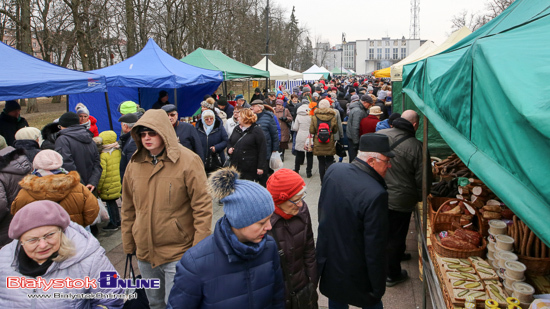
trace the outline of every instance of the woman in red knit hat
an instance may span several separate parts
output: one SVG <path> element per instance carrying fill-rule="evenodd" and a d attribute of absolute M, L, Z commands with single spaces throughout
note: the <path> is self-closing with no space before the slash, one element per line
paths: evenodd
<path fill-rule="evenodd" d="M 271 218 L 272 230 L 268 232 L 275 240 L 279 248 L 281 265 L 285 282 L 285 305 L 287 309 L 298 308 L 318 308 L 318 303 L 317 289 L 318 277 L 313 234 L 310 214 L 304 199 L 306 195 L 306 184 L 299 174 L 289 169 L 284 168 L 275 172 L 267 181 L 267 190 L 271 193 L 275 206 L 275 211 Z"/>

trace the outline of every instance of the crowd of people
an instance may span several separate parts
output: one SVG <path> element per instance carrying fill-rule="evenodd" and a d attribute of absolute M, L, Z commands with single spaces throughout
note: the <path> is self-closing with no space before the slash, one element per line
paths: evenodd
<path fill-rule="evenodd" d="M 42 129 L 32 128 L 20 114 L 21 107 L 14 101 L 8 101 L 0 117 L 0 131 L 4 138 L 0 156 L 0 280 L 16 275 L 46 278 L 98 276 L 98 270 L 114 269 L 95 237 L 101 217 L 100 210 L 104 204 L 109 218 L 102 230 L 113 231 L 120 229 L 124 253 L 136 256 L 142 278 L 160 278 L 160 289 L 145 289 L 150 308 L 317 308 L 317 287 L 329 300 L 329 308 L 346 308 L 351 305 L 367 308 L 381 308 L 385 289 L 406 281 L 409 276 L 399 263 L 412 257 L 405 253 L 405 240 L 414 206 L 421 199 L 422 170 L 430 165 L 422 161 L 421 142 L 414 137 L 420 120 L 416 112 L 391 113 L 391 83 L 372 78 L 342 77 L 264 93 L 257 87 L 249 102 L 240 94 L 233 93 L 230 101 L 222 96 L 206 95 L 200 106 L 199 117 L 194 125 L 180 120 L 177 106 L 170 103 L 168 92 L 160 91 L 158 99 L 147 112 L 134 102 L 126 101 L 119 104 L 121 136 L 110 130 L 99 132 L 96 120 L 82 102 Z M 304 199 L 307 193 L 304 179 L 312 177 L 313 157 L 317 157 L 320 181 L 318 240 L 315 244 L 310 213 Z M 24 292 L 11 293 L 0 288 L 0 307 L 33 307 L 33 300 L 22 296 Z M 70 304 L 58 299 L 59 307 L 88 306 L 123 307 L 123 300 L 73 300 Z M 294 169 L 271 169 L 273 158 L 289 158 L 287 151 L 294 155 Z M 213 203 L 223 205 L 224 215 L 211 231 Z M 299 171 L 305 162 L 305 177 Z"/>

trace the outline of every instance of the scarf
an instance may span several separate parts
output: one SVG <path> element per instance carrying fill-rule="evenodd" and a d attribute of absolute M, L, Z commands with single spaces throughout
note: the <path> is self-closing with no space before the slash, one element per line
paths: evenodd
<path fill-rule="evenodd" d="M 89 119 L 86 123 L 80 124 L 83 126 L 87 129 L 89 130 L 91 126 L 91 123 Z"/>
<path fill-rule="evenodd" d="M 32 173 L 30 174 L 40 177 L 48 175 L 67 174 L 69 172 L 62 168 L 58 168 L 60 169 L 50 170 L 38 169 L 34 169 Z"/>
<path fill-rule="evenodd" d="M 112 154 L 113 151 L 120 148 L 120 146 L 117 141 L 113 143 L 107 145 L 103 145 L 102 148 L 101 152 L 106 153 Z"/>
<path fill-rule="evenodd" d="M 205 131 L 206 135 L 209 135 L 213 129 L 216 122 L 216 118 L 214 116 L 214 120 L 212 124 L 213 125 L 208 126 L 205 121 L 204 118 L 205 115 L 203 114 L 201 118 L 202 118 L 202 124 Z"/>
<path fill-rule="evenodd" d="M 232 230 L 229 222 L 226 216 L 225 216 L 220 219 L 220 231 L 222 235 L 227 241 L 229 245 L 233 250 L 236 256 L 244 260 L 251 260 L 255 258 L 260 254 L 261 254 L 265 247 L 267 239 L 267 235 L 258 243 L 254 243 L 250 242 L 244 243 L 240 242 L 237 237 Z"/>
<path fill-rule="evenodd" d="M 48 258 L 46 262 L 39 264 L 35 261 L 28 257 L 23 248 L 20 248 L 18 255 L 18 263 L 19 271 L 22 275 L 34 277 L 40 276 L 44 275 L 53 262 L 52 260 L 59 255 L 55 252 Z"/>
<path fill-rule="evenodd" d="M 278 215 L 282 217 L 283 219 L 288 220 L 293 217 L 295 216 L 285 213 L 280 207 L 276 205 L 274 212 Z"/>

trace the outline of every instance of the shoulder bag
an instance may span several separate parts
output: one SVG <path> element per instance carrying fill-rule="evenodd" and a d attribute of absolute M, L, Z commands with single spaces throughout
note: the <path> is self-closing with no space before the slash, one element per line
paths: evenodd
<path fill-rule="evenodd" d="M 227 167 L 231 166 L 231 156 L 232 155 L 228 154 L 227 158 L 223 165 L 223 167 Z M 232 147 L 233 148 L 247 135 L 249 131 L 247 131 L 242 135 Z M 235 150 L 236 149 L 232 150 L 235 151 Z"/>

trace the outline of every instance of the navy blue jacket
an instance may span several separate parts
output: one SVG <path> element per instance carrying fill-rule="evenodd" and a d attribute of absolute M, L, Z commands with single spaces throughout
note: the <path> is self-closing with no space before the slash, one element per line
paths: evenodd
<path fill-rule="evenodd" d="M 205 159 L 205 153 L 203 148 L 197 131 L 194 126 L 188 123 L 178 121 L 174 127 L 175 131 L 180 143 L 187 148 L 191 150 L 201 157 L 203 163 Z"/>
<path fill-rule="evenodd" d="M 97 187 L 103 170 L 101 166 L 99 154 L 97 147 L 93 140 L 91 135 L 87 129 L 80 125 L 74 125 L 60 131 L 55 142 L 55 150 L 63 156 L 63 168 L 68 171 L 72 171 L 76 170 L 80 175 L 81 181 L 84 185 L 90 184 Z"/>
<path fill-rule="evenodd" d="M 120 137 L 121 158 L 120 167 L 120 173 L 121 179 L 124 179 L 124 175 L 126 168 L 137 148 L 136 144 L 131 135 L 129 131 L 128 133 L 123 133 Z"/>
<path fill-rule="evenodd" d="M 267 154 L 266 160 L 269 160 L 273 151 L 279 151 L 279 139 L 277 125 L 274 118 L 272 113 L 264 110 L 262 113 L 256 114 L 258 118 L 256 123 L 260 126 L 264 134 L 266 141 L 266 156 Z"/>
<path fill-rule="evenodd" d="M 217 116 L 215 119 L 214 127 L 208 136 L 207 136 L 202 123 L 202 119 L 199 120 L 196 125 L 196 129 L 201 143 L 204 154 L 202 157 L 205 158 L 211 153 L 210 147 L 214 146 L 216 152 L 220 157 L 222 165 L 225 161 L 225 156 L 223 150 L 226 148 L 228 140 L 227 134 L 221 120 Z"/>
<path fill-rule="evenodd" d="M 234 107 L 231 104 L 227 103 L 228 104 L 224 107 L 226 108 L 221 108 L 221 106 L 219 105 L 216 106 L 222 111 L 226 113 L 227 119 L 231 119 L 233 116 L 234 111 Z"/>
<path fill-rule="evenodd" d="M 386 274 L 386 255 L 388 196 L 384 179 L 371 167 L 363 161 L 356 159 L 350 164 L 334 164 L 330 166 L 324 177 L 318 204 L 319 218 L 317 249 L 318 272 L 320 276 L 320 292 L 330 299 L 359 307 L 369 307 L 380 301 L 385 292 Z"/>
<path fill-rule="evenodd" d="M 216 224 L 214 234 L 209 236 L 187 251 L 177 265 L 173 288 L 170 293 L 167 308 L 212 309 L 218 308 L 261 309 L 267 309 L 284 308 L 284 286 L 282 272 L 280 265 L 277 245 L 271 236 L 265 235 L 266 239 L 254 252 L 246 251 L 246 255 L 240 254 L 234 250 L 233 243 L 238 241 L 228 225 L 225 215 Z M 246 245 L 241 243 L 241 247 Z"/>

